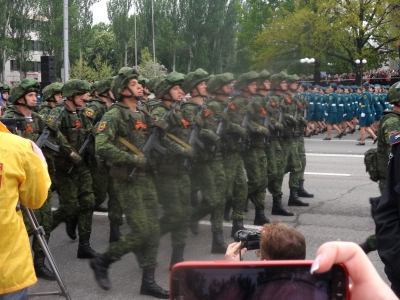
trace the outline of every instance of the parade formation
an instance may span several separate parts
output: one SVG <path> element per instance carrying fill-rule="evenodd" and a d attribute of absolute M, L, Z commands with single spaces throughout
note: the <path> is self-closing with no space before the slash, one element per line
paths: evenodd
<path fill-rule="evenodd" d="M 109 77 L 92 84 L 84 80 L 71 79 L 64 84 L 52 83 L 40 91 L 40 84 L 32 78 L 27 78 L 11 89 L 7 84 L 2 85 L 2 115 L 0 120 L 14 133 L 35 142 L 44 152 L 52 182 L 46 202 L 35 214 L 46 233 L 48 243 L 52 231 L 64 221 L 67 234 L 71 239 L 80 239 L 76 258 L 89 259 L 96 281 L 105 291 L 111 288 L 108 269 L 130 251 L 134 253 L 143 272 L 140 294 L 169 299 L 169 292 L 157 285 L 154 276 L 160 237 L 170 232 L 172 252 L 170 266 L 183 261 L 188 230 L 196 236 L 199 232 L 199 221 L 210 215 L 212 244 L 210 252 L 225 254 L 227 246 L 222 229 L 223 220 L 232 221 L 231 236 L 244 228 L 244 214 L 250 200 L 255 206 L 254 225 L 269 223 L 268 215 L 293 216 L 290 206 L 306 207 L 313 204 L 303 200 L 315 196 L 306 190 L 304 173 L 306 166 L 304 139 L 327 133 L 323 140 L 327 141 L 360 131 L 361 137 L 355 145 L 364 146 L 367 138 L 384 145 L 388 130 L 379 123 L 384 111 L 393 110 L 387 95 L 390 87 L 365 83 L 361 86 L 333 84 L 324 87 L 300 81 L 300 77 L 282 72 L 271 74 L 267 71 L 243 73 L 236 78 L 230 73 L 211 75 L 202 69 L 185 74 L 174 72 L 147 80 L 133 68 L 123 67 L 115 77 Z M 99 254 L 90 246 L 93 211 L 107 212 L 110 224 L 108 251 Z M 36 276 L 49 280 L 55 280 L 54 274 L 46 267 L 43 251 L 35 239 L 32 246 Z M 282 185 L 284 177 L 289 172 L 289 199 L 283 199 Z M 57 192 L 60 206 L 52 212 L 52 192 Z M 267 193 L 272 194 L 272 211 L 265 211 Z M 120 232 L 120 227 L 125 221 L 132 231 L 124 236 Z M 37 106 L 37 93 L 43 93 L 43 101 Z M 382 176 L 379 189 L 384 188 L 386 182 Z M 24 217 L 28 232 L 32 234 L 28 220 Z M 163 215 L 158 215 L 158 205 L 162 207 Z M 381 156 L 388 157 L 386 148 Z"/>

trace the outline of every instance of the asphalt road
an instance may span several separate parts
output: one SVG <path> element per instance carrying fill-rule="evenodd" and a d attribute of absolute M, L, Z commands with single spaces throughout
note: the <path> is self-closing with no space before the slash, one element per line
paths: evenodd
<path fill-rule="evenodd" d="M 374 233 L 374 224 L 370 214 L 369 197 L 379 195 L 378 185 L 369 179 L 363 163 L 363 153 L 373 146 L 371 140 L 367 140 L 366 146 L 355 146 L 360 135 L 358 130 L 354 135 L 348 135 L 340 140 L 322 141 L 326 134 L 306 138 L 307 165 L 305 186 L 308 191 L 315 194 L 315 198 L 306 200 L 310 202 L 310 206 L 305 208 L 290 208 L 296 215 L 292 217 L 270 216 L 272 197 L 268 193 L 266 199 L 266 209 L 270 220 L 280 220 L 297 229 L 306 237 L 307 247 L 307 259 L 313 259 L 317 249 L 323 242 L 340 240 L 361 243 L 370 235 Z M 51 235 L 50 248 L 60 271 L 69 289 L 72 299 L 151 299 L 140 295 L 141 273 L 133 254 L 128 254 L 112 265 L 109 274 L 113 287 L 108 291 L 103 291 L 97 286 L 87 260 L 76 259 L 78 241 L 69 240 L 65 232 L 65 228 L 62 223 Z M 201 223 L 199 236 L 193 236 L 189 231 L 185 256 L 185 260 L 223 260 L 225 255 L 211 255 L 211 235 L 209 221 L 206 217 Z M 168 234 L 161 239 L 158 257 L 159 266 L 156 271 L 156 282 L 167 290 L 169 286 L 169 264 L 171 252 L 170 238 Z M 108 246 L 109 221 L 105 214 L 96 213 L 93 219 L 92 247 L 98 252 L 104 252 Z M 38 283 L 29 289 L 31 293 L 58 290 L 58 284 L 40 279 Z M 374 251 L 369 257 L 381 276 L 387 282 L 379 256 Z M 253 229 L 258 228 L 251 224 L 254 217 L 254 207 L 250 204 L 250 210 L 246 215 L 245 225 Z M 289 195 L 288 176 L 284 176 L 283 198 L 285 206 Z M 229 243 L 233 241 L 230 235 L 230 223 L 224 223 L 224 239 Z M 257 260 L 254 250 L 246 254 L 245 260 Z M 122 229 L 123 234 L 129 232 L 129 228 L 125 224 Z M 57 206 L 58 199 L 55 197 L 53 206 Z M 58 297 L 47 297 L 47 299 L 58 299 Z"/>

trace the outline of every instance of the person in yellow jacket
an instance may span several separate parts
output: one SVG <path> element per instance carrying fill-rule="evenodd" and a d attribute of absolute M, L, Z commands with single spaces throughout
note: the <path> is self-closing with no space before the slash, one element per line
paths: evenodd
<path fill-rule="evenodd" d="M 7 299 L 28 299 L 28 294 L 27 287 L 37 282 L 34 270 L 28 235 L 23 220 L 21 211 L 17 211 L 16 208 L 19 200 L 22 205 L 32 209 L 37 209 L 41 207 L 48 195 L 48 190 L 51 184 L 44 156 L 41 151 L 33 142 L 10 133 L 4 125 L 0 121 L 0 241 L 0 272 L 1 276 L 0 285 L 0 300 Z"/>

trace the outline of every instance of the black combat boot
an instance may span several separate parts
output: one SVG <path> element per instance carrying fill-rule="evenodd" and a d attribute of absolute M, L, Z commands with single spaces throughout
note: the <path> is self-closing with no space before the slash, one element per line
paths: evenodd
<path fill-rule="evenodd" d="M 256 206 L 255 209 L 255 214 L 254 225 L 259 225 L 263 226 L 266 223 L 270 223 L 269 219 L 265 216 L 264 206 Z"/>
<path fill-rule="evenodd" d="M 294 213 L 286 209 L 282 204 L 282 197 L 281 195 L 279 196 L 273 197 L 273 200 L 272 215 L 293 216 L 294 216 Z"/>
<path fill-rule="evenodd" d="M 378 197 L 373 197 L 369 198 L 369 199 L 371 206 L 371 215 L 373 219 L 374 217 L 374 215 L 378 205 L 381 197 L 380 196 Z"/>
<path fill-rule="evenodd" d="M 78 216 L 76 215 L 73 216 L 65 220 L 66 228 L 66 232 L 69 237 L 73 240 L 75 240 L 77 237 L 76 233 L 76 229 L 78 222 Z"/>
<path fill-rule="evenodd" d="M 240 230 L 248 230 L 244 227 L 243 223 L 243 219 L 239 219 L 241 220 L 233 220 L 232 222 L 232 226 L 231 237 L 234 237 L 235 233 Z"/>
<path fill-rule="evenodd" d="M 184 245 L 182 246 L 177 246 L 173 247 L 173 251 L 171 256 L 170 267 L 170 271 L 174 265 L 180 262 L 183 262 L 184 260 L 183 255 L 185 246 Z"/>
<path fill-rule="evenodd" d="M 298 194 L 299 197 L 312 198 L 314 197 L 314 194 L 311 194 L 307 192 L 304 188 L 304 180 L 299 180 L 299 189 L 297 190 Z"/>
<path fill-rule="evenodd" d="M 189 227 L 191 231 L 194 235 L 198 235 L 199 233 L 199 222 L 197 221 L 190 221 L 189 226 Z"/>
<path fill-rule="evenodd" d="M 122 237 L 122 233 L 121 235 L 119 228 L 120 226 L 114 223 L 111 223 L 110 221 L 110 230 L 109 243 L 110 243 L 114 242 L 119 241 L 120 237 Z"/>
<path fill-rule="evenodd" d="M 94 271 L 95 278 L 98 284 L 101 288 L 105 290 L 109 290 L 111 288 L 111 284 L 108 277 L 108 268 L 113 261 L 106 253 L 104 254 L 100 254 L 95 257 L 91 259 L 90 264 L 91 269 Z"/>
<path fill-rule="evenodd" d="M 169 292 L 163 289 L 155 283 L 154 277 L 155 269 L 153 268 L 151 269 L 143 269 L 142 282 L 140 290 L 140 294 L 145 295 L 154 296 L 152 297 L 163 299 L 169 299 Z"/>
<path fill-rule="evenodd" d="M 82 258 L 80 259 L 88 258 L 92 258 L 96 257 L 97 253 L 92 249 L 89 242 L 90 236 L 91 235 L 86 235 L 88 236 L 79 236 L 79 243 L 77 255 L 77 258 Z"/>
<path fill-rule="evenodd" d="M 34 255 L 34 266 L 35 272 L 37 277 L 52 281 L 56 280 L 56 278 L 53 272 L 48 269 L 44 262 L 45 260 L 45 254 L 42 252 L 35 252 Z"/>
<path fill-rule="evenodd" d="M 309 203 L 303 202 L 298 196 L 297 189 L 290 189 L 290 195 L 288 203 L 288 206 L 309 206 Z"/>
<path fill-rule="evenodd" d="M 198 196 L 198 192 L 197 190 L 195 191 L 191 191 L 190 195 L 191 203 L 192 207 L 196 207 L 197 206 L 199 202 Z"/>
<path fill-rule="evenodd" d="M 212 232 L 213 236 L 212 246 L 211 253 L 220 254 L 225 254 L 228 246 L 224 241 L 223 235 L 223 231 L 221 230 L 219 231 L 214 231 Z"/>
<path fill-rule="evenodd" d="M 104 206 L 101 204 L 98 205 L 94 207 L 94 211 L 101 212 L 108 212 L 108 208 Z"/>
<path fill-rule="evenodd" d="M 252 194 L 248 194 L 245 205 L 244 211 L 247 212 L 249 211 L 248 205 L 249 203 L 249 199 L 254 205 L 255 201 L 255 197 L 254 193 L 250 193 Z"/>

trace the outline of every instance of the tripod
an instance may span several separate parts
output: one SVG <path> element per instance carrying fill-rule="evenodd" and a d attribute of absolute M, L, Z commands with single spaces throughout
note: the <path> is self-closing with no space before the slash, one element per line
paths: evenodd
<path fill-rule="evenodd" d="M 60 274 L 52 255 L 50 251 L 47 243 L 44 237 L 45 233 L 43 227 L 39 224 L 33 211 L 29 208 L 23 206 L 25 212 L 28 217 L 30 222 L 33 229 L 33 233 L 38 240 L 49 263 L 50 267 L 53 272 L 55 276 L 61 291 L 51 292 L 46 292 L 31 294 L 29 294 L 29 297 L 42 296 L 46 296 L 57 295 L 63 297 L 68 300 L 71 300 L 67 287 L 64 282 Z"/>

